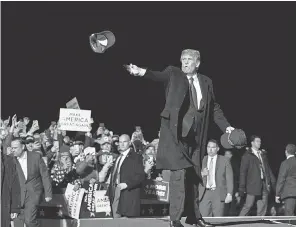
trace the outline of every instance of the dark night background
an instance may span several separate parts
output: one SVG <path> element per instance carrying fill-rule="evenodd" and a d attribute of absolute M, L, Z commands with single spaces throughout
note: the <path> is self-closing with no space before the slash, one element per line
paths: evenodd
<path fill-rule="evenodd" d="M 241 3 L 190 2 L 185 3 L 175 2 L 147 3 L 125 2 L 90 2 L 86 3 L 76 2 L 25 3 L 15 2 L 2 2 L 2 51 L 2 104 L 2 118 L 7 118 L 15 113 L 19 116 L 28 116 L 32 119 L 38 119 L 42 129 L 48 127 L 51 120 L 58 120 L 59 108 L 64 108 L 67 101 L 76 96 L 82 109 L 90 109 L 96 122 L 104 122 L 108 128 L 118 133 L 132 133 L 135 125 L 141 125 L 148 141 L 156 137 L 160 124 L 160 113 L 164 105 L 164 90 L 161 84 L 130 76 L 121 65 L 130 63 L 160 71 L 169 65 L 180 66 L 180 54 L 182 49 L 189 48 L 198 49 L 201 53 L 201 63 L 200 72 L 212 78 L 217 99 L 232 126 L 244 129 L 248 136 L 255 134 L 262 136 L 264 149 L 268 150 L 271 163 L 275 173 L 284 157 L 284 148 L 287 143 L 296 143 L 295 127 L 296 125 L 294 69 L 295 53 L 296 8 L 294 3 L 257 3 L 253 2 Z M 103 54 L 97 54 L 92 51 L 89 44 L 89 34 L 110 29 L 116 36 L 116 44 Z M 210 133 L 210 137 L 219 138 L 222 133 L 214 125 Z"/>

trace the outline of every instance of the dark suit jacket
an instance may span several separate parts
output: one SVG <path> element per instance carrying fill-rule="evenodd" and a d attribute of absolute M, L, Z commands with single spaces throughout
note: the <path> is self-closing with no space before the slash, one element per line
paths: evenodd
<path fill-rule="evenodd" d="M 197 144 L 201 145 L 197 148 L 197 152 L 194 152 L 192 157 L 189 157 L 180 141 L 182 133 L 182 121 L 189 105 L 189 83 L 186 74 L 182 72 L 179 68 L 173 66 L 169 66 L 162 72 L 158 72 L 147 70 L 144 76 L 146 78 L 156 81 L 164 82 L 166 90 L 166 103 L 161 115 L 161 122 L 160 137 L 157 155 L 156 164 L 158 169 L 167 169 L 172 170 L 183 169 L 188 167 L 195 166 L 197 174 L 200 174 L 200 169 L 201 161 L 206 152 L 207 134 L 211 116 L 222 131 L 225 131 L 229 124 L 224 116 L 222 111 L 214 96 L 213 87 L 211 79 L 198 73 L 199 81 L 202 93 L 202 97 L 204 105 L 201 111 L 201 134 L 196 138 Z"/>
<path fill-rule="evenodd" d="M 118 207 L 118 213 L 124 216 L 133 217 L 140 216 L 140 191 L 142 182 L 145 180 L 145 175 L 142 156 L 134 152 L 135 151 L 131 148 L 128 154 L 124 160 L 120 168 L 120 183 L 127 183 L 127 189 L 121 191 Z M 111 171 L 111 176 L 110 185 L 108 189 L 107 193 L 110 199 L 111 205 L 114 199 L 115 185 L 112 184 L 113 180 L 113 175 L 115 164 Z"/>
<path fill-rule="evenodd" d="M 276 195 L 280 197 L 282 199 L 284 199 L 288 197 L 296 197 L 296 160 L 295 156 L 294 156 L 282 162 L 279 172 L 278 177 L 276 188 Z"/>
<path fill-rule="evenodd" d="M 241 193 L 245 192 L 248 194 L 257 196 L 262 195 L 262 192 L 263 182 L 261 178 L 260 162 L 256 155 L 254 154 L 253 153 L 251 148 L 247 149 L 241 160 L 240 175 L 240 179 L 239 190 Z M 272 172 L 265 152 L 263 152 L 261 156 L 262 157 L 265 173 L 266 185 L 269 192 L 271 188 L 275 189 L 275 178 Z"/>
<path fill-rule="evenodd" d="M 230 163 L 229 160 L 224 157 L 224 156 L 219 155 L 218 154 L 216 163 L 215 174 L 216 190 L 219 190 L 220 197 L 221 201 L 225 201 L 225 200 L 227 193 L 233 194 L 233 171 Z M 199 184 L 199 200 L 202 200 L 203 197 L 205 192 L 207 181 L 207 176 L 203 176 L 203 185 Z M 208 156 L 205 156 L 202 163 L 202 169 L 207 168 Z"/>
<path fill-rule="evenodd" d="M 16 169 L 16 166 L 14 161 L 12 157 L 6 155 L 1 153 L 1 162 L 2 160 L 1 167 L 1 226 L 4 227 L 9 227 L 10 225 L 10 213 L 20 213 L 21 204 L 20 193 L 20 186 Z"/>
<path fill-rule="evenodd" d="M 52 197 L 52 188 L 47 168 L 40 154 L 35 152 L 27 152 L 26 150 L 27 154 L 27 180 L 26 180 L 20 164 L 16 158 L 16 165 L 20 183 L 21 187 L 21 203 L 23 207 L 25 200 L 27 194 L 33 204 L 38 205 L 40 202 L 43 191 L 46 197 Z"/>

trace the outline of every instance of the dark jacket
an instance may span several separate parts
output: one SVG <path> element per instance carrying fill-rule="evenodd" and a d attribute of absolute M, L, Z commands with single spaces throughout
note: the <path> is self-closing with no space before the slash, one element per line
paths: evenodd
<path fill-rule="evenodd" d="M 10 214 L 13 213 L 20 213 L 21 203 L 20 190 L 20 186 L 15 163 L 12 157 L 6 155 L 1 153 L 1 162 L 2 160 L 1 167 L 1 227 L 9 227 L 10 225 Z"/>
<path fill-rule="evenodd" d="M 296 197 L 296 160 L 295 156 L 294 156 L 282 162 L 279 172 L 278 177 L 276 188 L 276 196 L 278 196 L 282 199 L 284 199 L 288 197 Z"/>
<path fill-rule="evenodd" d="M 44 193 L 45 197 L 48 197 L 52 198 L 52 187 L 49 175 L 48 170 L 40 154 L 35 152 L 27 152 L 26 150 L 27 154 L 27 181 L 20 164 L 16 159 L 16 166 L 18 174 L 21 187 L 21 205 L 23 206 L 25 202 L 26 193 L 32 201 L 30 202 L 36 205 L 40 204 L 42 194 Z"/>
<path fill-rule="evenodd" d="M 201 126 L 201 132 L 200 136 L 196 137 L 196 141 L 200 146 L 197 148 L 198 152 L 194 152 L 192 158 L 189 157 L 180 141 L 182 133 L 182 122 L 189 105 L 189 83 L 186 74 L 182 72 L 179 68 L 173 66 L 169 66 L 162 72 L 158 72 L 147 70 L 144 76 L 146 78 L 156 81 L 164 82 L 166 91 L 166 104 L 161 114 L 161 122 L 160 137 L 157 155 L 156 164 L 158 169 L 166 169 L 173 170 L 182 169 L 193 166 L 196 166 L 196 171 L 200 176 L 200 171 L 201 161 L 206 152 L 207 134 L 210 120 L 213 116 L 215 122 L 220 128 L 224 132 L 229 125 L 219 105 L 215 100 L 212 82 L 209 78 L 198 73 L 199 81 L 202 93 L 203 107 L 200 112 Z"/>
<path fill-rule="evenodd" d="M 267 188 L 270 192 L 271 188 L 275 190 L 275 178 L 271 170 L 266 154 L 266 152 L 262 152 L 262 157 L 264 169 L 265 177 L 264 175 L 265 181 L 265 182 L 262 181 L 261 177 L 260 162 L 256 155 L 253 153 L 251 148 L 247 149 L 241 160 L 240 173 L 240 180 L 239 189 L 240 193 L 244 193 L 245 192 L 248 194 L 258 196 L 262 195 L 262 191 L 263 183 L 267 183 L 266 184 Z"/>
<path fill-rule="evenodd" d="M 140 191 L 142 182 L 145 180 L 145 175 L 142 156 L 138 154 L 131 148 L 128 154 L 124 160 L 121 166 L 120 171 L 120 183 L 127 183 L 127 189 L 121 191 L 120 196 L 118 207 L 118 211 L 117 212 L 123 216 L 131 217 L 135 217 L 140 216 Z M 113 179 L 115 164 L 111 171 L 111 176 L 110 185 L 107 191 L 107 195 L 109 196 L 111 204 L 112 204 L 114 199 L 115 185 L 113 185 Z"/>
<path fill-rule="evenodd" d="M 11 146 L 11 142 L 13 138 L 13 135 L 10 131 L 7 136 L 5 138 L 2 144 L 3 148 L 3 153 L 6 154 L 7 154 L 7 148 Z"/>

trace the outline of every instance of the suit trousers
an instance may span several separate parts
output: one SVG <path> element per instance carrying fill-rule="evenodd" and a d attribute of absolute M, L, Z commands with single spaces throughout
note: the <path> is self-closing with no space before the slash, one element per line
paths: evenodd
<path fill-rule="evenodd" d="M 24 203 L 24 207 L 21 211 L 21 213 L 19 217 L 18 218 L 27 225 L 25 226 L 27 227 L 40 227 L 40 224 L 38 220 L 37 219 L 37 212 L 38 210 L 37 205 L 39 205 L 40 201 L 40 195 L 26 192 L 25 197 Z"/>
<path fill-rule="evenodd" d="M 196 219 L 200 219 L 201 215 L 199 209 L 198 192 L 198 188 L 200 180 L 195 171 L 194 167 L 189 167 L 189 168 L 177 170 L 171 170 L 170 181 L 170 189 L 169 193 L 170 205 L 170 217 L 171 221 L 180 220 L 183 214 L 185 213 L 189 220 L 188 221 L 193 224 L 196 222 Z M 189 157 L 192 157 L 193 152 L 198 152 L 195 151 L 196 145 L 195 138 L 195 134 L 192 129 L 186 138 L 183 138 L 182 142 L 184 147 L 187 152 Z"/>
<path fill-rule="evenodd" d="M 235 195 L 232 196 L 233 198 L 232 202 L 228 203 L 229 204 L 224 204 L 224 215 L 222 216 L 238 216 L 239 212 L 239 206 L 237 201 L 235 197 Z"/>
<path fill-rule="evenodd" d="M 170 205 L 170 217 L 171 221 L 180 220 L 185 211 L 186 216 L 190 217 L 195 216 L 196 219 L 200 219 L 201 215 L 199 210 L 198 193 L 198 183 L 193 179 L 198 177 L 194 176 L 195 172 L 194 167 L 189 168 L 180 170 L 171 171 L 170 182 L 170 189 L 169 193 Z"/>
<path fill-rule="evenodd" d="M 257 216 L 265 216 L 267 211 L 268 203 L 268 197 L 269 195 L 265 182 L 263 182 L 262 196 L 258 196 L 247 194 L 246 199 L 246 200 L 239 215 L 240 216 L 247 216 L 250 212 L 250 211 L 256 201 L 257 209 Z"/>
<path fill-rule="evenodd" d="M 116 187 L 115 190 L 114 199 L 112 205 L 112 210 L 113 218 L 120 218 L 121 216 L 118 212 L 117 214 L 118 207 L 120 196 L 120 192 L 121 192 L 119 187 Z"/>
<path fill-rule="evenodd" d="M 200 211 L 202 216 L 205 217 L 222 217 L 224 214 L 224 201 L 221 201 L 219 189 L 212 190 L 206 189 L 205 193 L 201 201 L 200 202 Z"/>
<path fill-rule="evenodd" d="M 296 201 L 296 197 L 289 197 L 285 199 L 284 200 L 285 204 L 285 208 L 284 210 L 285 214 L 283 215 L 288 216 L 293 216 L 295 215 Z"/>

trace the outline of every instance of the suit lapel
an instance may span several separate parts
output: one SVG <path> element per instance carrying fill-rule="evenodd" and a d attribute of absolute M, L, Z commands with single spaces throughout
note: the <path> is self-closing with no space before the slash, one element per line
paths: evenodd
<path fill-rule="evenodd" d="M 121 167 L 120 168 L 120 172 L 122 168 L 123 167 L 130 157 L 131 153 L 131 148 L 130 150 L 125 158 L 122 163 Z"/>
<path fill-rule="evenodd" d="M 3 183 L 4 177 L 4 176 L 6 168 L 6 163 L 4 159 L 4 154 L 1 153 L 1 191 L 3 186 L 4 181 Z"/>
<path fill-rule="evenodd" d="M 202 170 L 205 168 L 207 168 L 208 158 L 208 156 L 206 156 L 203 161 L 203 166 Z M 206 187 L 207 181 L 207 176 L 204 176 L 203 179 L 204 187 Z"/>
<path fill-rule="evenodd" d="M 14 162 L 16 162 L 16 166 L 19 176 L 23 178 L 23 182 L 26 182 L 26 179 L 23 171 L 19 162 L 17 158 L 16 157 L 16 161 Z"/>
<path fill-rule="evenodd" d="M 31 153 L 27 151 L 27 180 L 26 181 L 30 180 L 29 179 L 29 175 L 30 177 L 31 175 L 32 161 L 31 163 L 32 159 L 31 161 L 32 156 L 31 158 Z"/>
<path fill-rule="evenodd" d="M 183 76 L 180 76 L 181 80 L 179 84 L 180 88 L 179 86 L 180 91 L 183 91 L 184 93 L 184 99 L 188 91 L 189 87 L 189 82 L 186 74 L 181 71 L 181 75 Z"/>
<path fill-rule="evenodd" d="M 202 100 L 200 104 L 201 104 L 200 107 L 200 109 L 202 109 L 206 103 L 204 102 L 206 102 L 208 93 L 207 89 L 208 85 L 207 87 L 208 84 L 207 81 L 205 77 L 198 73 L 197 76 L 197 77 L 199 81 L 201 91 L 202 95 Z"/>
<path fill-rule="evenodd" d="M 215 169 L 215 181 L 217 185 L 217 179 L 216 181 L 217 177 L 218 167 L 220 159 L 219 155 L 217 155 L 217 157 Z"/>

